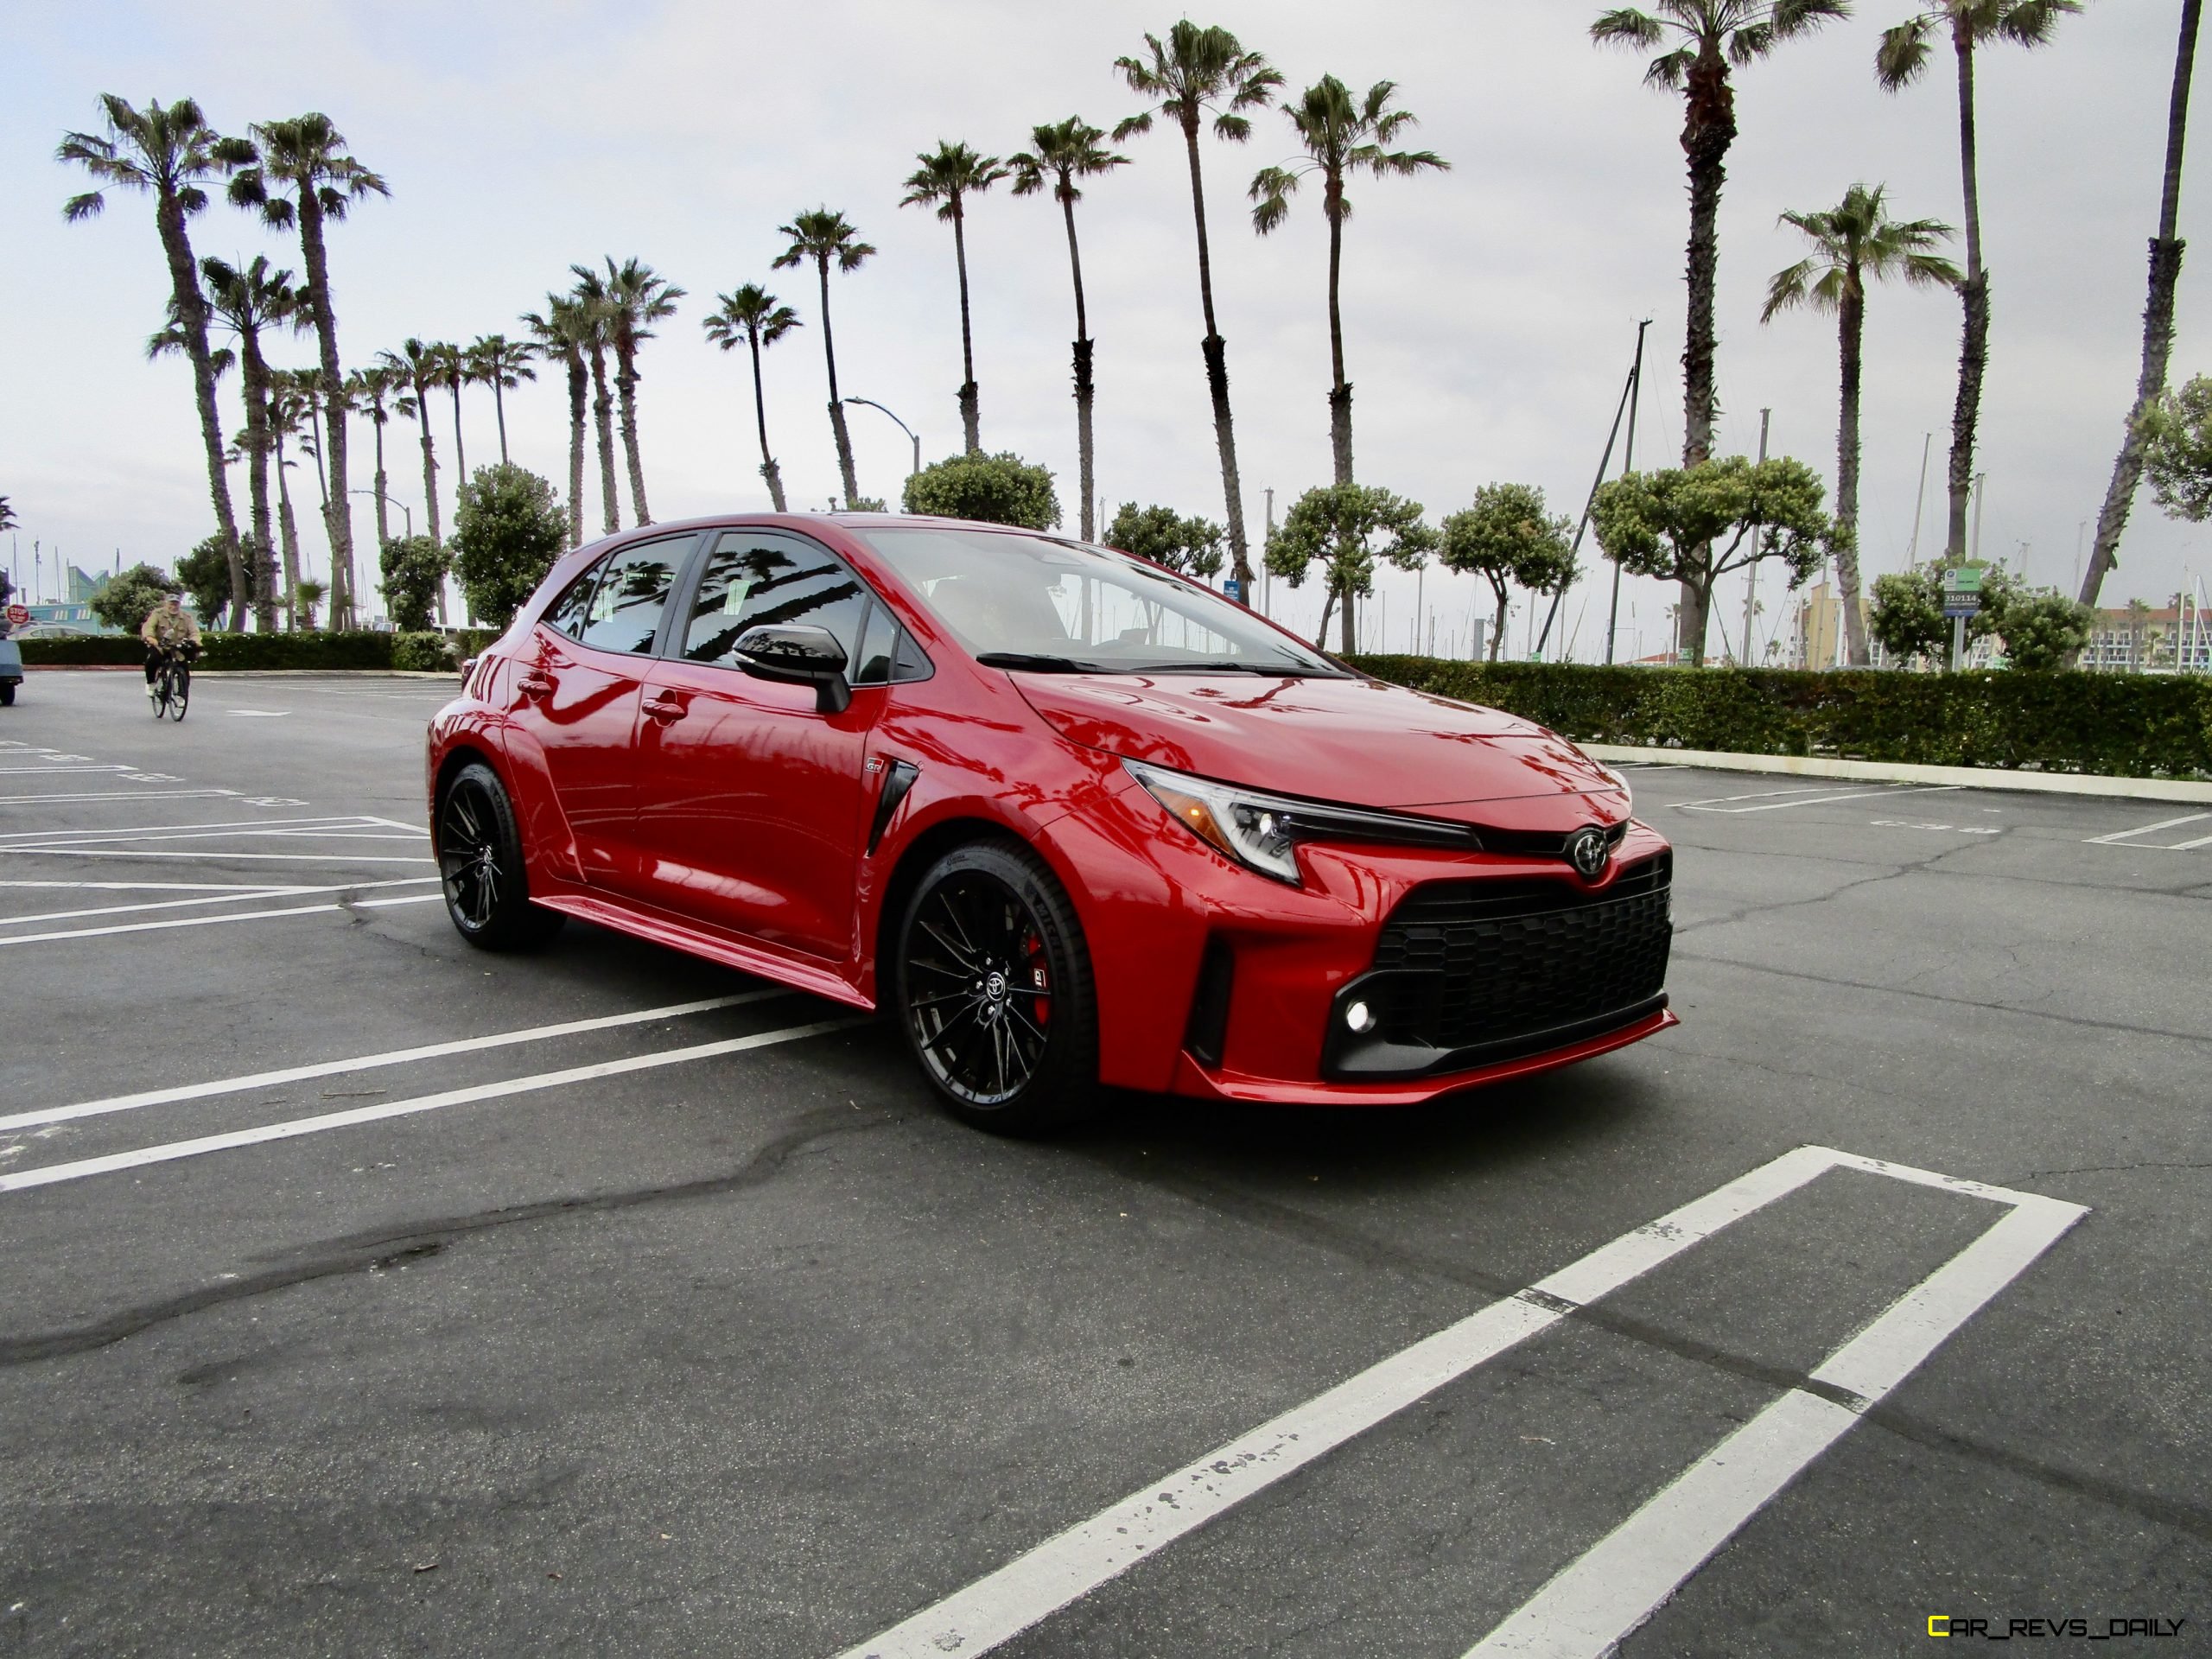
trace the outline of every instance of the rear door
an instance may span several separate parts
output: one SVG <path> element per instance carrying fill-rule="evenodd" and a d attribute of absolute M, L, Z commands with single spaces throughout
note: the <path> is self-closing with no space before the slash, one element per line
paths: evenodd
<path fill-rule="evenodd" d="M 874 597 L 851 569 L 820 543 L 786 531 L 738 529 L 717 533 L 645 691 L 638 743 L 638 893 L 650 902 L 704 923 L 836 963 L 850 958 L 868 734 L 883 709 L 888 662 L 868 672 L 861 653 Z M 839 715 L 818 713 L 814 688 L 752 678 L 737 666 L 732 647 L 745 629 L 768 622 L 823 626 L 840 640 L 856 683 L 850 706 Z"/>
<path fill-rule="evenodd" d="M 615 550 L 593 567 L 547 611 L 507 681 L 511 714 L 519 735 L 535 746 L 587 882 L 618 887 L 635 864 L 635 735 L 641 690 L 654 658 L 677 576 L 696 537 L 659 537 Z"/>

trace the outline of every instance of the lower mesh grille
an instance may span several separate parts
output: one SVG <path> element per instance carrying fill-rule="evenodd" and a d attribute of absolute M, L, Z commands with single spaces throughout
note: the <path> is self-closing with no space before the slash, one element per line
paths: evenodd
<path fill-rule="evenodd" d="M 1595 894 L 1562 879 L 1433 882 L 1419 887 L 1395 909 L 1381 933 L 1373 967 L 1421 975 L 1406 985 L 1414 994 L 1390 998 L 1382 1014 L 1381 1036 L 1391 1043 L 1452 1050 L 1497 1043 L 1634 1008 L 1662 992 L 1671 938 L 1670 906 L 1671 855 L 1662 854 L 1622 870 L 1614 882 Z"/>

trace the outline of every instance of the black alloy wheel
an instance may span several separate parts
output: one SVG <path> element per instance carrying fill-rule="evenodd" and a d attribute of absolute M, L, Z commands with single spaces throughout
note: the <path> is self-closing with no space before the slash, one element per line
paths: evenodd
<path fill-rule="evenodd" d="M 512 804 L 496 772 L 482 762 L 471 762 L 453 777 L 439 801 L 435 822 L 437 854 L 448 912 L 459 933 L 471 944 L 488 950 L 525 948 L 543 943 L 561 927 L 563 916 L 529 903 L 521 838 Z"/>
<path fill-rule="evenodd" d="M 907 906 L 898 937 L 897 996 L 905 1031 L 928 1080 L 950 1110 L 967 1123 L 999 1132 L 1022 1135 L 1046 1133 L 1078 1121 L 1094 1107 L 1097 1088 L 1096 999 L 1088 955 L 1071 904 L 1050 869 L 1029 849 L 1006 842 L 978 842 L 956 849 L 938 861 L 922 879 Z"/>

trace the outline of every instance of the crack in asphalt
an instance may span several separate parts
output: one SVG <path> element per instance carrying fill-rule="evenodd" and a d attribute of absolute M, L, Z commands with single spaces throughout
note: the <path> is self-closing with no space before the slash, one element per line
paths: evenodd
<path fill-rule="evenodd" d="M 2112 1173 L 2131 1173 L 2152 1170 L 2199 1170 L 2212 1169 L 2212 1162 L 2161 1161 L 2154 1160 L 2122 1165 L 2090 1166 L 2031 1172 L 2018 1179 L 2018 1182 L 2067 1176 Z M 2008 1181 L 2005 1185 L 2017 1185 L 2016 1181 Z"/>
<path fill-rule="evenodd" d="M 779 1174 L 796 1154 L 829 1137 L 889 1126 L 899 1120 L 887 1116 L 854 1122 L 849 1112 L 822 1109 L 799 1117 L 730 1171 L 718 1176 L 618 1192 L 538 1200 L 461 1217 L 412 1222 L 327 1240 L 286 1252 L 267 1270 L 147 1302 L 77 1327 L 0 1338 L 0 1368 L 31 1364 L 108 1347 L 159 1325 L 204 1311 L 327 1278 L 358 1272 L 381 1273 L 439 1255 L 457 1242 L 500 1228 L 560 1217 L 610 1213 L 651 1204 L 719 1196 L 765 1185 Z"/>
<path fill-rule="evenodd" d="M 1823 893 L 1810 897 L 1750 905 L 1722 914 L 1675 927 L 1675 937 L 1740 922 L 1752 917 L 1828 903 L 1853 890 L 1926 871 L 1942 860 L 1968 849 L 1962 848 L 1948 848 L 1918 860 L 1888 867 L 1878 874 L 1862 876 L 1844 881 Z"/>
<path fill-rule="evenodd" d="M 1951 1431 L 1886 1400 L 1868 1408 L 1854 1396 L 1789 1368 L 1774 1365 L 1597 1304 L 1576 1306 L 1570 1319 L 1697 1365 L 1781 1391 L 1795 1389 L 1840 1403 L 1902 1440 L 1993 1466 L 2212 1543 L 2212 1507 L 2161 1497 L 2110 1479 L 2028 1456 L 1979 1437 Z M 1380 1270 L 1439 1280 L 1503 1299 L 1516 1295 L 1524 1287 L 1479 1268 L 1379 1240 L 1287 1205 L 1198 1175 L 1109 1154 L 1096 1158 L 1098 1164 L 1141 1185 L 1171 1192 L 1202 1208 Z M 1291 1478 L 1310 1478 L 1310 1470 Z"/>

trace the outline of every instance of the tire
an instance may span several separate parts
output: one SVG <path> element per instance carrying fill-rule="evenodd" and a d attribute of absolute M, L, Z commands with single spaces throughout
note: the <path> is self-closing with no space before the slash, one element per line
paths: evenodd
<path fill-rule="evenodd" d="M 897 1014 L 925 1077 L 950 1115 L 974 1127 L 1011 1135 L 1043 1135 L 1068 1127 L 1095 1111 L 1098 1095 L 1096 989 L 1080 925 L 1062 887 L 1041 858 L 1019 844 L 985 841 L 956 848 L 937 861 L 915 887 L 895 934 Z"/>
<path fill-rule="evenodd" d="M 12 706 L 16 700 L 17 682 L 10 681 L 0 681 L 0 707 Z"/>
<path fill-rule="evenodd" d="M 436 848 L 447 911 L 457 931 L 471 945 L 488 950 L 524 950 L 542 944 L 559 931 L 564 918 L 529 902 L 524 852 L 518 822 L 505 790 L 491 766 L 473 761 L 454 775 L 439 798 L 435 820 Z"/>
<path fill-rule="evenodd" d="M 167 702 L 171 719 L 179 722 L 184 719 L 188 703 L 190 687 L 190 677 L 188 671 L 181 667 L 173 671 L 169 683 Z"/>

